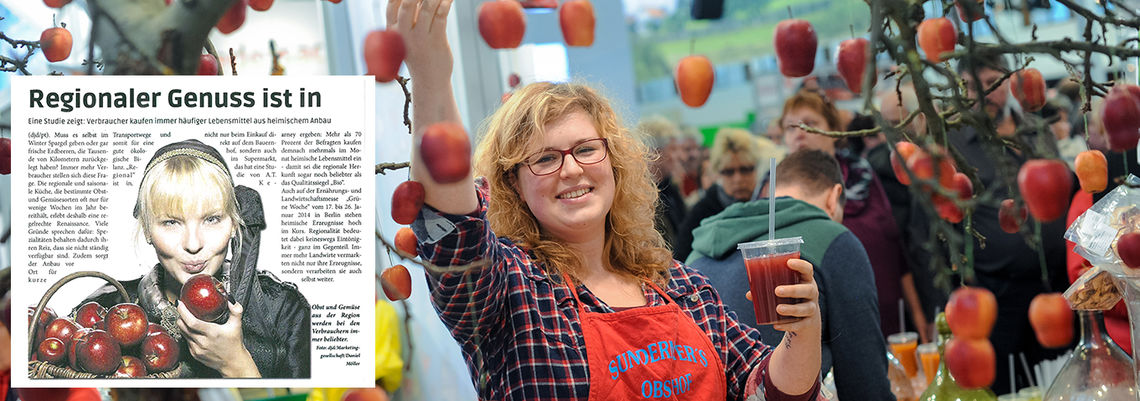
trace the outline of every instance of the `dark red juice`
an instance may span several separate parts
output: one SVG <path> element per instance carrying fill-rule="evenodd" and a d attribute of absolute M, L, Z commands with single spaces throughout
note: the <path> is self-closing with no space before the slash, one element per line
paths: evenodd
<path fill-rule="evenodd" d="M 799 301 L 794 298 L 775 297 L 774 290 L 777 286 L 795 284 L 799 283 L 799 274 L 786 266 L 789 259 L 800 258 L 800 252 L 760 256 L 756 258 L 744 259 L 750 284 L 750 289 L 753 296 L 753 303 L 756 320 L 758 325 L 766 325 L 794 319 L 794 318 L 777 314 L 776 309 L 777 304 L 793 304 Z"/>

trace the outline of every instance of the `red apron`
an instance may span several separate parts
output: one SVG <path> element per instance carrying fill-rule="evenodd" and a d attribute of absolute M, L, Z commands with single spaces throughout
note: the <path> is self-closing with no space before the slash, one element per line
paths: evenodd
<path fill-rule="evenodd" d="M 655 284 L 649 283 L 666 301 L 666 305 L 640 307 L 613 313 L 586 312 L 575 287 L 570 287 L 578 306 L 581 326 L 585 342 L 590 380 L 589 400 L 639 400 L 662 399 L 689 400 L 725 400 L 727 389 L 724 366 L 709 338 L 683 310 Z M 564 275 L 567 283 L 573 282 Z"/>

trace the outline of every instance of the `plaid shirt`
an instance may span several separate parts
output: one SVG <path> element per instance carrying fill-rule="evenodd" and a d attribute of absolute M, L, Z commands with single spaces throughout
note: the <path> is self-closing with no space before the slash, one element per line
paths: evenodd
<path fill-rule="evenodd" d="M 482 268 L 443 273 L 428 272 L 432 302 L 442 320 L 461 347 L 480 399 L 491 400 L 587 400 L 589 393 L 589 375 L 578 311 L 573 296 L 559 276 L 550 276 L 533 254 L 504 238 L 497 238 L 487 223 L 485 194 L 479 189 L 479 209 L 469 215 L 447 215 L 426 207 L 412 227 L 420 241 L 419 251 L 425 261 L 441 266 L 461 266 L 488 258 L 490 263 Z M 709 336 L 725 367 L 728 400 L 808 400 L 815 399 L 820 384 L 802 396 L 787 396 L 775 388 L 766 369 L 772 349 L 761 343 L 758 331 L 738 322 L 734 313 L 729 314 L 704 274 L 674 261 L 669 282 L 663 289 L 697 324 Z M 588 311 L 608 313 L 614 312 L 583 286 L 578 286 L 579 297 Z M 647 289 L 645 293 L 650 305 L 663 305 L 666 301 L 655 291 Z"/>

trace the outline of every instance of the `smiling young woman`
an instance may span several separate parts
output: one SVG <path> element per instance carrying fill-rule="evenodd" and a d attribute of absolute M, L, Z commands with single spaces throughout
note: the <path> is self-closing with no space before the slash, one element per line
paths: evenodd
<path fill-rule="evenodd" d="M 588 87 L 576 84 L 534 83 L 521 88 L 488 119 L 474 154 L 475 171 L 486 185 L 474 185 L 472 176 L 448 185 L 431 180 L 418 149 L 413 149 L 412 177 L 426 188 L 425 209 L 413 224 L 422 258 L 432 264 L 457 267 L 485 261 L 477 267 L 428 273 L 432 302 L 462 348 L 481 400 L 625 400 L 653 398 L 740 400 L 758 392 L 767 400 L 808 400 L 818 395 L 820 360 L 820 319 L 811 265 L 799 259 L 788 263 L 803 279 L 802 284 L 778 287 L 780 296 L 803 299 L 798 305 L 781 305 L 780 312 L 800 319 L 776 327 L 786 332 L 780 347 L 768 348 L 759 341 L 758 333 L 726 313 L 720 298 L 703 274 L 675 261 L 652 224 L 657 192 L 648 168 L 646 148 L 624 128 L 607 100 Z M 450 83 L 452 61 L 445 31 L 451 0 L 390 0 L 387 29 L 399 31 L 408 43 L 407 66 L 412 77 L 414 142 L 432 123 L 461 121 Z"/>

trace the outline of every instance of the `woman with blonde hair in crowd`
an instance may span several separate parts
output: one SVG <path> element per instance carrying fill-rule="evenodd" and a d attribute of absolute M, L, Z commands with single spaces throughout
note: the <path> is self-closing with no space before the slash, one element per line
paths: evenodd
<path fill-rule="evenodd" d="M 678 232 L 674 253 L 676 260 L 685 261 L 691 251 L 693 238 L 692 230 L 699 226 L 701 221 L 722 211 L 730 204 L 750 199 L 757 184 L 758 178 L 767 173 L 769 157 L 781 159 L 783 155 L 769 139 L 753 137 L 748 131 L 736 128 L 721 128 L 717 133 L 711 149 L 709 167 L 717 177 L 716 182 L 706 190 L 704 194 L 688 213 Z M 758 139 L 762 139 L 767 146 L 762 147 Z"/>
<path fill-rule="evenodd" d="M 652 223 L 656 194 L 647 166 L 647 149 L 624 128 L 607 100 L 590 88 L 575 84 L 534 83 L 520 89 L 493 114 L 476 149 L 475 166 L 487 185 L 473 185 L 472 175 L 453 183 L 436 183 L 426 171 L 418 148 L 413 148 L 412 178 L 425 185 L 425 208 L 413 225 L 423 260 L 450 268 L 428 271 L 432 302 L 461 347 L 481 400 L 626 400 L 656 398 L 744 400 L 755 393 L 768 400 L 805 400 L 817 397 L 820 362 L 820 322 L 818 296 L 810 264 L 798 259 L 787 264 L 803 278 L 802 284 L 777 287 L 778 295 L 803 299 L 799 304 L 781 305 L 780 312 L 799 319 L 776 327 L 785 331 L 784 343 L 772 349 L 761 344 L 757 333 L 726 313 L 720 298 L 703 275 L 673 260 Z M 432 123 L 461 121 L 449 81 L 452 68 L 445 27 L 451 0 L 390 0 L 387 28 L 401 33 L 408 44 L 407 65 L 412 79 L 414 140 Z"/>

